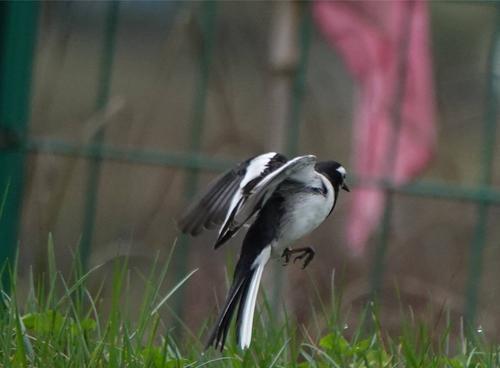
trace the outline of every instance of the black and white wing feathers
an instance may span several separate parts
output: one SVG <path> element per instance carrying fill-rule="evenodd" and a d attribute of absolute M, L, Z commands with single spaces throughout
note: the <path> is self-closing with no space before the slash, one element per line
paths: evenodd
<path fill-rule="evenodd" d="M 241 168 L 237 168 L 227 171 L 217 178 L 209 185 L 209 189 L 202 196 L 192 203 L 184 213 L 178 222 L 179 227 L 182 232 L 188 234 L 195 236 L 199 234 L 205 229 L 211 229 L 221 224 L 226 216 L 227 209 L 235 192 L 238 190 L 242 175 L 240 174 Z"/>
<path fill-rule="evenodd" d="M 178 222 L 179 229 L 184 233 L 196 236 L 201 233 L 204 229 L 211 229 L 222 224 L 226 220 L 228 211 L 230 211 L 231 206 L 234 196 L 244 188 L 250 189 L 271 172 L 284 165 L 287 161 L 286 157 L 280 154 L 273 152 L 269 152 L 249 159 L 241 163 L 235 168 L 227 171 L 214 180 L 209 186 L 209 189 L 190 206 L 183 214 Z M 218 241 L 218 245 L 224 243 Z"/>
<path fill-rule="evenodd" d="M 250 188 L 245 186 L 238 192 L 234 195 L 225 220 L 220 229 L 219 238 L 215 246 L 216 247 L 223 243 L 234 235 L 243 225 L 249 221 L 256 212 L 260 210 L 280 184 L 287 179 L 303 182 L 310 180 L 314 174 L 314 168 L 316 161 L 316 157 L 312 155 L 307 155 L 294 158 L 275 170 L 270 172 Z"/>
<path fill-rule="evenodd" d="M 249 221 L 263 206 L 282 182 L 288 179 L 306 183 L 314 174 L 314 167 L 316 163 L 316 156 L 310 155 L 297 157 L 289 161 L 282 155 L 278 153 L 271 152 L 254 157 L 243 162 L 234 169 L 223 174 L 212 183 L 206 193 L 187 210 L 178 223 L 180 230 L 187 234 L 198 235 L 204 229 L 210 229 L 216 226 L 220 225 L 219 235 L 213 247 L 217 248 L 235 235 L 243 225 Z"/>

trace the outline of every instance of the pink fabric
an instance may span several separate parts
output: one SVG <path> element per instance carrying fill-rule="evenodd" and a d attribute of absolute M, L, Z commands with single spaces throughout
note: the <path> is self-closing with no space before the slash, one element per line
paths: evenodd
<path fill-rule="evenodd" d="M 427 7 L 424 1 L 367 1 L 316 1 L 313 5 L 313 13 L 315 21 L 331 46 L 335 48 L 359 86 L 353 126 L 353 142 L 354 170 L 362 180 L 376 180 L 391 178 L 398 184 L 406 183 L 420 173 L 432 157 L 436 138 L 431 60 L 428 42 L 428 20 Z M 353 190 L 347 230 L 348 243 L 354 253 L 362 253 L 369 238 L 379 223 L 384 205 L 384 192 L 372 187 L 361 187 Z M 402 97 L 402 118 L 399 130 L 395 131 L 393 119 L 400 79 L 400 60 L 404 60 L 406 70 L 404 93 Z M 397 148 L 393 147 L 395 142 L 397 138 Z M 406 50 L 408 55 L 402 55 Z M 392 137 L 397 132 L 398 137 Z"/>

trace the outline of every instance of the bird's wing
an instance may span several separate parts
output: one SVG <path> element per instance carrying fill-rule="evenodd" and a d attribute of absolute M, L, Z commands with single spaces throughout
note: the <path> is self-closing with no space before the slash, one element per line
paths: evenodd
<path fill-rule="evenodd" d="M 250 182 L 246 185 L 240 185 L 240 190 L 234 194 L 227 212 L 225 220 L 220 229 L 218 238 L 215 244 L 215 249 L 228 240 L 248 221 L 261 209 L 277 188 L 284 180 L 288 179 L 305 183 L 313 177 L 314 173 L 314 167 L 316 163 L 316 157 L 312 155 L 307 155 L 295 158 L 278 168 L 267 173 L 267 175 L 259 177 L 259 181 L 250 186 Z"/>
<path fill-rule="evenodd" d="M 274 152 L 270 152 L 249 159 L 241 163 L 233 169 L 227 171 L 217 178 L 209 185 L 209 189 L 185 211 L 178 222 L 179 229 L 186 234 L 197 235 L 205 229 L 210 229 L 222 224 L 227 218 L 227 213 L 230 212 L 234 197 L 239 197 L 245 187 L 247 191 L 251 189 L 271 173 L 285 164 L 288 160 L 282 155 Z"/>

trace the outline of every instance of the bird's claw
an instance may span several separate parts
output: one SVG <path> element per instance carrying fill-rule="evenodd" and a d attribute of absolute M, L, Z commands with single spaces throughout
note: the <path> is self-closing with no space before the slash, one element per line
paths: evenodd
<path fill-rule="evenodd" d="M 305 269 L 310 262 L 311 262 L 314 257 L 315 254 L 313 250 L 311 249 L 307 251 L 304 251 L 302 254 L 295 257 L 293 262 L 295 263 L 297 260 L 301 260 L 304 259 L 303 266 L 302 264 L 302 269 Z"/>
<path fill-rule="evenodd" d="M 315 252 L 311 247 L 305 247 L 307 248 L 302 248 L 294 249 L 286 248 L 283 252 L 282 256 L 284 260 L 283 266 L 286 266 L 289 262 L 292 254 L 300 253 L 298 255 L 294 257 L 293 262 L 294 263 L 299 260 L 305 259 L 304 260 L 302 267 L 304 270 L 307 266 L 312 260 L 314 258 Z"/>
<path fill-rule="evenodd" d="M 283 252 L 281 257 L 284 258 L 284 263 L 281 265 L 284 266 L 288 265 L 291 257 L 292 251 L 290 248 L 285 248 Z"/>

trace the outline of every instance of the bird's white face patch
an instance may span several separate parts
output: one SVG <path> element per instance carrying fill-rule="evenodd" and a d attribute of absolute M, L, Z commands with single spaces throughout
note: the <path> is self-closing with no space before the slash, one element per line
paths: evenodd
<path fill-rule="evenodd" d="M 335 170 L 338 171 L 345 179 L 346 173 L 346 169 L 342 166 L 339 167 Z"/>

